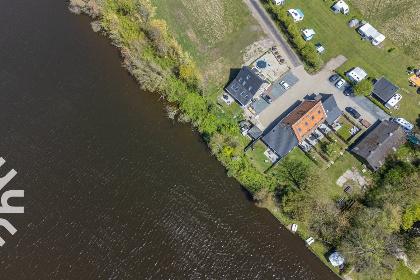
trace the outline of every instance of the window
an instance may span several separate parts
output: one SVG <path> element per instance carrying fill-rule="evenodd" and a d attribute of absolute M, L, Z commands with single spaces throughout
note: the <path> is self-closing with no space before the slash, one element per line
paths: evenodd
<path fill-rule="evenodd" d="M 309 125 L 308 124 L 308 122 L 305 122 L 305 126 Z"/>
<path fill-rule="evenodd" d="M 248 97 L 248 95 L 245 95 L 245 99 L 249 98 Z"/>
<path fill-rule="evenodd" d="M 321 114 L 321 112 L 322 111 L 318 110 L 318 114 Z"/>
<path fill-rule="evenodd" d="M 300 128 L 298 128 L 298 131 L 301 132 L 303 130 Z"/>
<path fill-rule="evenodd" d="M 243 83 L 243 86 L 245 86 L 246 82 L 245 80 Z"/>
<path fill-rule="evenodd" d="M 252 90 L 252 86 L 250 86 L 248 90 L 251 91 Z"/>
<path fill-rule="evenodd" d="M 239 82 L 242 82 L 242 76 L 239 80 Z"/>
<path fill-rule="evenodd" d="M 316 119 L 314 118 L 316 117 L 312 116 L 312 120 Z"/>
<path fill-rule="evenodd" d="M 244 91 L 243 92 L 242 90 L 241 95 L 244 95 Z"/>
<path fill-rule="evenodd" d="M 236 92 L 238 89 L 238 87 L 236 87 L 235 90 Z"/>
<path fill-rule="evenodd" d="M 233 86 L 230 88 L 235 89 L 235 85 L 231 85 Z"/>
<path fill-rule="evenodd" d="M 250 76 L 249 74 L 246 78 L 248 81 L 250 77 Z"/>

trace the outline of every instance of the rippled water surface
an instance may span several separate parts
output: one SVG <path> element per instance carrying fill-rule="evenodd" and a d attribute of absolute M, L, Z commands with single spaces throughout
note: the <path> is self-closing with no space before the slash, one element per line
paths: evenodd
<path fill-rule="evenodd" d="M 122 69 L 118 52 L 107 39 L 91 32 L 88 18 L 69 14 L 65 1 L 42 0 L 30 1 L 2 1 L 0 12 L 0 155 L 7 161 L 0 169 L 1 177 L 13 167 L 18 173 L 4 189 L 25 189 L 25 197 L 10 201 L 14 204 L 24 204 L 26 213 L 2 215 L 18 229 L 14 237 L 1 227 L 0 235 L 7 242 L 0 249 L 1 279 L 251 279 L 337 279 L 326 266 L 305 248 L 304 242 L 286 230 L 267 211 L 256 207 L 234 179 L 227 177 L 223 168 L 212 156 L 196 132 L 187 125 L 175 124 L 164 117 L 164 109 L 158 95 L 140 91 L 134 80 Z"/>

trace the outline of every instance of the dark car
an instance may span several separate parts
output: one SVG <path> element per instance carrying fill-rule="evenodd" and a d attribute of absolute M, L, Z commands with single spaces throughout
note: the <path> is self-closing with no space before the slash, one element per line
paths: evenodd
<path fill-rule="evenodd" d="M 343 92 L 345 96 L 351 96 L 353 97 L 354 95 L 353 90 L 353 86 L 349 86 L 345 88 L 344 92 Z"/>
<path fill-rule="evenodd" d="M 271 99 L 272 98 L 267 95 L 265 94 L 262 96 L 265 101 L 270 104 L 274 101 Z"/>
<path fill-rule="evenodd" d="M 339 77 L 339 75 L 337 74 L 335 74 L 333 75 L 329 78 L 330 83 L 331 82 L 335 82 Z"/>
<path fill-rule="evenodd" d="M 360 118 L 361 115 L 354 109 L 350 107 L 347 107 L 346 110 L 348 113 L 356 119 Z"/>

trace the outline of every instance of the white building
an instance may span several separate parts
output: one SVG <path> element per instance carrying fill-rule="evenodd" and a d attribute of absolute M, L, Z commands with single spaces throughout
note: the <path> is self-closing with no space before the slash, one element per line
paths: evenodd
<path fill-rule="evenodd" d="M 346 76 L 353 82 L 357 84 L 358 83 L 367 77 L 367 73 L 361 68 L 359 67 L 355 67 L 357 68 L 353 68 L 351 71 L 347 72 Z"/>
<path fill-rule="evenodd" d="M 362 37 L 370 40 L 373 45 L 377 45 L 384 41 L 385 40 L 385 36 L 384 35 L 380 33 L 368 23 L 366 23 L 358 29 L 358 33 L 362 35 Z"/>
<path fill-rule="evenodd" d="M 331 9 L 332 9 L 335 14 L 338 14 L 340 12 L 344 14 L 348 14 L 349 10 L 349 6 L 342 0 L 339 1 L 333 5 Z"/>
<path fill-rule="evenodd" d="M 290 9 L 287 11 L 289 15 L 293 18 L 295 23 L 299 22 L 299 21 L 303 20 L 304 16 L 304 14 L 302 13 L 300 9 Z"/>

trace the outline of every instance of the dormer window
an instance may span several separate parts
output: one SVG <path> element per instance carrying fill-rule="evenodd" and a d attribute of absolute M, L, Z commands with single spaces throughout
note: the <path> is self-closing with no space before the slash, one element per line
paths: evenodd
<path fill-rule="evenodd" d="M 235 89 L 235 85 L 231 85 L 233 86 L 230 88 Z"/>
<path fill-rule="evenodd" d="M 243 78 L 242 80 L 242 76 L 239 80 L 239 82 L 242 82 Z"/>
<path fill-rule="evenodd" d="M 250 77 L 250 76 L 249 74 L 246 78 L 248 81 Z"/>
<path fill-rule="evenodd" d="M 248 90 L 251 91 L 252 90 L 252 86 L 250 86 Z"/>
<path fill-rule="evenodd" d="M 248 97 L 248 95 L 245 95 L 245 99 L 249 98 Z"/>
<path fill-rule="evenodd" d="M 243 83 L 243 86 L 245 86 L 246 82 L 245 80 Z"/>
<path fill-rule="evenodd" d="M 243 92 L 242 90 L 241 95 L 244 95 L 244 91 Z"/>

